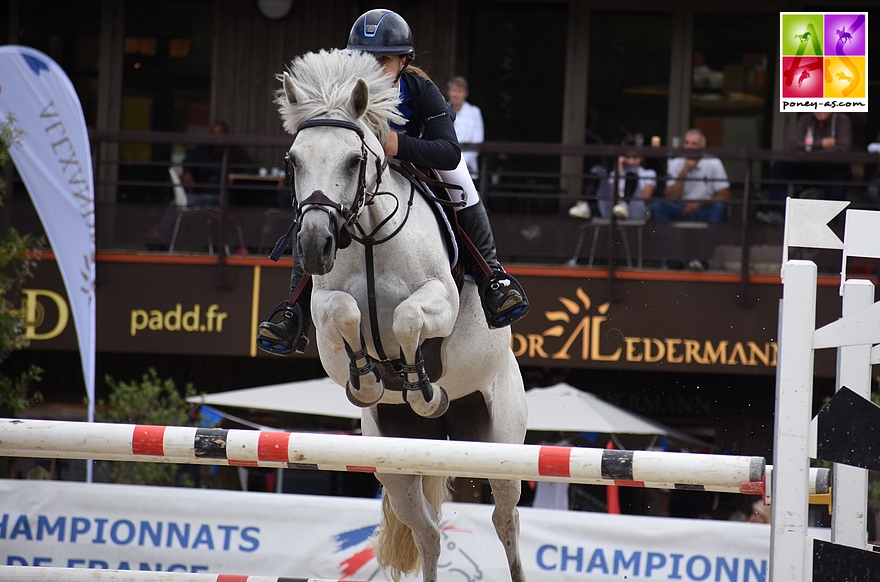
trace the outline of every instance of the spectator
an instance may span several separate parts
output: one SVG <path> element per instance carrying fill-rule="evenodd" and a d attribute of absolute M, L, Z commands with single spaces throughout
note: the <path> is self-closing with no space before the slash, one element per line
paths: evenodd
<path fill-rule="evenodd" d="M 870 181 L 867 190 L 869 200 L 876 205 L 880 200 L 880 166 L 879 164 Z M 868 153 L 880 153 L 880 135 L 879 133 L 873 142 L 868 144 L 867 149 Z"/>
<path fill-rule="evenodd" d="M 822 111 L 816 111 L 800 117 L 789 139 L 788 151 L 814 152 L 821 156 L 821 152 L 850 152 L 852 140 L 851 120 L 847 115 Z M 785 200 L 789 183 L 799 180 L 841 182 L 837 184 L 816 185 L 828 200 L 845 200 L 847 185 L 842 182 L 849 182 L 852 177 L 851 167 L 845 164 L 813 163 L 778 161 L 771 167 L 770 178 L 783 182 L 771 184 L 769 191 L 769 201 L 780 202 Z M 782 208 L 775 205 L 756 212 L 756 219 L 760 222 L 771 224 L 782 224 L 784 220 Z"/>
<path fill-rule="evenodd" d="M 584 166 L 587 170 L 588 175 L 584 181 L 584 195 L 585 199 L 577 202 L 568 211 L 569 215 L 576 218 L 590 219 L 592 215 L 591 201 L 599 197 L 606 198 L 610 197 L 608 177 L 605 161 L 601 156 L 586 156 L 584 160 Z M 596 119 L 596 113 L 588 108 L 587 115 L 587 122 L 584 139 L 586 145 L 603 145 L 605 140 L 595 131 Z"/>
<path fill-rule="evenodd" d="M 219 206 L 219 187 L 222 171 L 223 147 L 200 143 L 193 151 L 186 164 L 184 173 L 180 178 L 187 191 L 187 206 Z M 155 250 L 164 250 L 169 243 L 178 212 L 176 202 L 172 200 L 171 205 L 164 215 L 161 221 L 144 233 L 142 238 L 148 249 Z M 254 163 L 244 150 L 238 146 L 229 146 L 228 172 L 254 173 L 254 169 L 248 166 Z M 228 134 L 228 124 L 222 121 L 215 121 L 210 132 L 215 135 Z"/>
<path fill-rule="evenodd" d="M 207 205 L 216 206 L 219 202 L 219 186 L 221 179 L 223 152 L 224 147 L 205 144 L 199 144 L 194 150 L 185 167 L 185 171 L 180 180 L 187 188 L 188 205 Z M 238 146 L 229 146 L 228 167 L 229 173 L 255 173 L 252 160 L 244 150 Z M 210 132 L 215 135 L 223 135 L 228 134 L 228 124 L 222 121 L 215 121 Z"/>
<path fill-rule="evenodd" d="M 650 199 L 653 194 L 656 184 L 656 171 L 641 166 L 645 160 L 634 152 L 628 152 L 618 158 L 617 166 L 618 186 L 614 188 L 612 176 L 609 183 L 610 188 L 598 190 L 600 215 L 606 218 L 612 214 L 619 219 L 628 219 L 645 220 L 648 216 L 646 201 Z M 631 134 L 627 133 L 620 139 L 620 145 L 635 147 L 636 143 Z M 617 196 L 612 199 L 611 192 L 616 192 Z"/>
<path fill-rule="evenodd" d="M 454 128 L 460 144 L 478 144 L 484 142 L 484 124 L 480 109 L 466 101 L 469 93 L 467 80 L 461 76 L 455 76 L 449 82 L 447 88 L 450 105 L 455 113 Z M 472 179 L 476 180 L 479 174 L 478 151 L 462 149 L 463 155 Z"/>
<path fill-rule="evenodd" d="M 765 505 L 761 499 L 753 503 L 752 508 L 752 514 L 748 517 L 748 522 L 753 523 L 760 523 L 769 524 L 771 521 L 771 510 L 769 506 Z"/>
<path fill-rule="evenodd" d="M 684 268 L 682 250 L 673 238 L 670 221 L 694 221 L 714 223 L 725 221 L 727 214 L 726 201 L 730 199 L 730 188 L 726 172 L 720 159 L 705 155 L 701 150 L 707 145 L 705 135 L 698 129 L 689 129 L 684 137 L 683 147 L 694 152 L 686 156 L 674 158 L 668 163 L 665 199 L 652 202 L 652 217 L 657 223 L 656 229 L 664 249 L 665 266 L 670 269 L 679 270 Z M 706 270 L 715 245 L 716 228 L 710 225 L 704 231 L 701 243 L 696 249 L 697 255 L 687 265 L 689 269 L 701 271 Z"/>

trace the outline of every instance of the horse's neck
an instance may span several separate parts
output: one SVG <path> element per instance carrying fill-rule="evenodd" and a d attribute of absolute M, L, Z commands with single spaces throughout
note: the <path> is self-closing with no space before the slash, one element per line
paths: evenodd
<path fill-rule="evenodd" d="M 374 233 L 374 239 L 383 240 L 399 229 L 406 230 L 400 226 L 405 222 L 421 223 L 421 216 L 427 208 L 425 201 L 417 192 L 413 197 L 411 190 L 411 184 L 396 172 L 386 168 L 382 175 L 381 181 L 378 187 L 379 194 L 373 197 L 371 202 L 365 206 L 358 222 L 362 230 L 367 234 Z M 409 206 L 412 198 L 412 207 Z M 379 227 L 378 231 L 374 230 Z M 397 238 L 398 234 L 393 237 Z"/>

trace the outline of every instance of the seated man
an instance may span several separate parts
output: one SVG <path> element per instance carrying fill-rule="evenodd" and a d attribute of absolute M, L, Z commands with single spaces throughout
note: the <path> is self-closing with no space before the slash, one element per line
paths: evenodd
<path fill-rule="evenodd" d="M 852 140 L 851 120 L 847 115 L 822 111 L 816 111 L 801 116 L 790 137 L 788 147 L 789 151 L 813 152 L 819 155 L 823 152 L 850 152 Z M 840 182 L 849 182 L 852 178 L 851 166 L 845 164 L 813 163 L 778 161 L 771 166 L 770 179 L 782 181 L 771 185 L 769 191 L 769 200 L 780 202 L 785 200 L 789 185 L 786 181 L 796 184 L 798 180 L 839 182 L 834 184 L 810 186 L 824 191 L 824 198 L 832 200 L 845 200 L 847 185 Z M 771 224 L 782 224 L 784 219 L 781 204 L 759 210 L 756 214 L 756 219 L 760 222 Z"/>
<path fill-rule="evenodd" d="M 683 147 L 695 151 L 687 156 L 674 158 L 668 162 L 668 174 L 664 200 L 658 200 L 652 203 L 652 219 L 657 222 L 657 231 L 664 249 L 665 264 L 667 268 L 679 270 L 685 268 L 681 250 L 674 239 L 670 221 L 722 222 L 727 218 L 727 202 L 730 198 L 730 187 L 725 169 L 721 161 L 700 151 L 705 148 L 706 138 L 700 129 L 689 129 L 684 137 Z M 714 251 L 716 228 L 706 228 L 701 243 L 696 250 L 696 256 L 689 261 L 688 268 L 701 271 L 708 268 L 710 257 Z"/>
<path fill-rule="evenodd" d="M 188 205 L 206 205 L 215 206 L 219 204 L 219 185 L 222 179 L 222 173 L 223 147 L 206 144 L 198 144 L 194 150 L 188 160 L 181 180 L 187 188 Z M 255 173 L 252 159 L 241 147 L 234 145 L 229 147 L 228 163 L 228 173 Z M 215 135 L 228 135 L 228 125 L 222 121 L 215 121 L 210 132 Z"/>
<path fill-rule="evenodd" d="M 187 206 L 218 206 L 220 199 L 220 184 L 222 176 L 223 147 L 199 143 L 188 158 L 184 173 L 180 178 L 182 183 L 186 188 Z M 164 250 L 169 243 L 178 213 L 176 202 L 172 200 L 161 221 L 143 233 L 142 239 L 149 250 Z M 254 169 L 248 166 L 254 164 L 249 156 L 241 147 L 233 145 L 228 147 L 227 172 L 254 173 Z M 222 121 L 215 121 L 210 132 L 215 135 L 228 135 L 228 125 Z"/>

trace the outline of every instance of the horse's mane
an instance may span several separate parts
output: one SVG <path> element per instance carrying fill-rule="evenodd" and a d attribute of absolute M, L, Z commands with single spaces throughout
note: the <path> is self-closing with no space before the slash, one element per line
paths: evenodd
<path fill-rule="evenodd" d="M 284 128 L 289 134 L 295 134 L 300 124 L 304 121 L 316 118 L 341 115 L 345 119 L 356 122 L 351 103 L 351 95 L 356 82 L 359 78 L 365 81 L 369 89 L 369 98 L 366 112 L 362 120 L 368 129 L 383 143 L 390 132 L 389 121 L 401 124 L 405 122 L 397 110 L 399 99 L 398 90 L 382 73 L 375 60 L 371 55 L 360 51 L 334 50 L 308 53 L 294 59 L 287 70 L 297 88 L 304 97 L 301 102 L 290 104 L 283 88 L 276 91 L 274 100 L 281 116 Z"/>

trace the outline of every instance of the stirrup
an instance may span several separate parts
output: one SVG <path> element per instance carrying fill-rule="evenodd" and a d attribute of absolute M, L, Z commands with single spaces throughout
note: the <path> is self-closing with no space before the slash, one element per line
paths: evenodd
<path fill-rule="evenodd" d="M 503 271 L 496 271 L 491 279 L 486 282 L 485 287 L 481 289 L 480 297 L 485 316 L 490 329 L 499 329 L 510 325 L 523 318 L 529 312 L 529 303 L 524 290 L 516 279 Z M 511 287 L 517 292 L 520 297 L 519 301 L 497 312 L 490 311 L 486 299 L 486 292 L 490 289 L 497 290 L 504 285 L 498 279 L 505 278 L 511 282 L 506 287 Z"/>
<path fill-rule="evenodd" d="M 260 335 L 258 328 L 257 343 L 257 347 L 261 350 L 265 352 L 277 355 L 286 356 L 294 352 L 302 354 L 304 353 L 309 342 L 308 336 L 304 333 L 306 329 L 306 323 L 302 307 L 298 304 L 290 306 L 287 301 L 283 301 L 276 306 L 262 323 L 273 323 L 271 320 L 277 313 L 289 310 L 295 313 L 298 319 L 299 324 L 295 332 L 294 340 L 280 340 Z"/>

